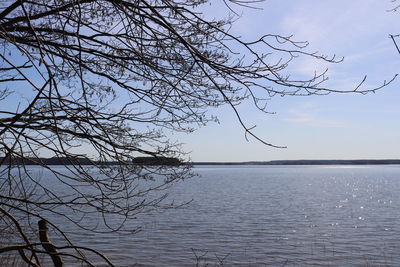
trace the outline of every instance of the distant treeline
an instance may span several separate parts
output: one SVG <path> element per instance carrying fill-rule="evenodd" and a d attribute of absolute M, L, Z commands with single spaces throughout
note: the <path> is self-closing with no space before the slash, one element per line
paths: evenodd
<path fill-rule="evenodd" d="M 113 161 L 92 161 L 86 158 L 68 158 L 64 157 L 42 158 L 11 158 L 13 159 L 8 158 L 0 157 L 0 161 L 4 165 L 12 164 L 17 165 L 79 165 L 116 165 L 121 163 Z M 124 164 L 150 165 L 181 165 L 180 160 L 175 158 L 159 157 L 138 157 L 128 162 L 124 162 Z"/>
<path fill-rule="evenodd" d="M 197 165 L 379 165 L 400 164 L 400 159 L 386 159 L 384 160 L 285 160 L 263 161 L 237 162 L 195 162 L 190 164 Z M 103 165 L 116 165 L 120 163 L 111 161 L 92 161 L 86 158 L 68 158 L 64 157 L 42 158 L 12 158 L 11 162 L 12 164 L 37 165 L 90 165 L 98 164 Z M 186 164 L 175 158 L 159 157 L 137 157 L 129 162 L 125 162 L 126 164 L 149 165 L 179 165 Z M 0 157 L 0 161 L 4 165 L 10 163 L 10 158 Z"/>
<path fill-rule="evenodd" d="M 384 160 L 286 160 L 264 161 L 238 162 L 196 162 L 192 165 L 381 165 L 396 164 L 400 164 L 400 160 L 396 159 L 388 159 Z"/>

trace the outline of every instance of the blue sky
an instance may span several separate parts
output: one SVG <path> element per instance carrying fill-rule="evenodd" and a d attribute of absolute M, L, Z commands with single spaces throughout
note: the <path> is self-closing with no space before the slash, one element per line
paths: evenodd
<path fill-rule="evenodd" d="M 168 133 L 171 139 L 184 143 L 183 147 L 193 161 L 260 161 L 284 159 L 371 159 L 400 158 L 400 77 L 395 82 L 374 94 L 333 94 L 326 96 L 296 97 L 273 97 L 268 104 L 269 111 L 277 113 L 273 115 L 263 114 L 248 103 L 238 107 L 248 126 L 258 125 L 254 130 L 258 136 L 275 145 L 288 147 L 282 150 L 266 146 L 255 140 L 246 141 L 243 129 L 228 106 L 210 110 L 210 113 L 219 117 L 221 123 L 211 123 L 191 134 L 175 133 Z M 335 55 L 346 58 L 343 63 L 330 65 L 324 62 L 301 58 L 288 68 L 289 72 L 298 76 L 308 76 L 329 67 L 329 80 L 325 85 L 340 90 L 352 90 L 367 75 L 364 90 L 378 86 L 385 80 L 390 80 L 395 74 L 400 72 L 400 57 L 388 35 L 400 33 L 399 13 L 387 12 L 393 5 L 390 0 L 326 0 L 322 1 L 310 0 L 267 0 L 255 5 L 259 9 L 252 9 L 233 6 L 236 12 L 243 15 L 234 25 L 231 32 L 248 41 L 269 33 L 287 35 L 293 35 L 296 40 L 310 42 L 309 51 L 318 51 L 327 55 Z M 211 17 L 226 17 L 229 13 L 228 9 L 212 0 L 213 6 L 206 8 L 205 15 Z M 25 92 L 18 95 L 20 102 Z M 16 102 L 9 104 L 16 108 Z"/>
<path fill-rule="evenodd" d="M 249 105 L 240 106 L 240 110 L 248 125 L 257 125 L 254 132 L 272 144 L 287 146 L 287 149 L 277 149 L 265 146 L 255 140 L 246 141 L 243 131 L 229 108 L 225 107 L 211 111 L 219 116 L 220 124 L 210 124 L 189 135 L 171 133 L 171 137 L 185 143 L 184 148 L 190 152 L 191 159 L 195 161 L 239 161 L 287 159 L 371 159 L 400 158 L 400 91 L 400 78 L 395 82 L 374 94 L 363 95 L 357 94 L 333 94 L 326 96 L 298 97 L 273 97 L 269 103 L 269 110 L 277 113 L 273 115 L 263 114 Z M 313 71 L 329 68 L 329 80 L 326 85 L 332 88 L 344 90 L 354 89 L 364 76 L 368 76 L 363 89 L 379 86 L 384 80 L 390 80 L 395 74 L 400 72 L 400 57 L 388 35 L 400 33 L 399 13 L 387 12 L 393 5 L 392 1 L 372 0 L 326 0 L 322 1 L 308 0 L 268 0 L 256 6 L 263 10 L 234 7 L 242 16 L 233 27 L 233 32 L 248 40 L 254 39 L 263 34 L 270 33 L 289 35 L 293 34 L 296 40 L 310 42 L 309 50 L 345 58 L 343 63 L 330 65 L 324 62 L 318 62 L 305 58 L 299 60 L 289 67 L 290 72 L 299 75 L 312 75 Z M 228 11 L 222 8 L 214 9 L 214 16 L 226 16 Z"/>

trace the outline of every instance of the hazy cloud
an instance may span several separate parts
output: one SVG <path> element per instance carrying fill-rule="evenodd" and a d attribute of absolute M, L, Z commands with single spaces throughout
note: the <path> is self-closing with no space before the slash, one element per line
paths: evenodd
<path fill-rule="evenodd" d="M 322 113 L 313 105 L 308 103 L 302 106 L 295 109 L 289 109 L 288 113 L 290 117 L 286 118 L 285 120 L 292 123 L 302 124 L 308 126 L 319 128 L 341 128 L 345 127 L 345 123 L 341 121 L 336 120 L 321 118 L 316 114 Z"/>

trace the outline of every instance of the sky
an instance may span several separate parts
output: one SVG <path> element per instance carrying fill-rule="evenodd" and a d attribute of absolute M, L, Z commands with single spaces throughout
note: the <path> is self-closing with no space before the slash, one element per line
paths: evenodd
<path fill-rule="evenodd" d="M 325 96 L 291 97 L 273 97 L 268 103 L 268 110 L 276 114 L 264 114 L 249 104 L 244 104 L 238 108 L 248 128 L 255 125 L 254 132 L 257 136 L 274 145 L 287 147 L 282 149 L 269 147 L 253 139 L 246 140 L 243 130 L 230 107 L 226 106 L 210 110 L 210 114 L 217 115 L 221 123 L 210 123 L 191 134 L 168 132 L 170 139 L 183 143 L 183 150 L 189 152 L 188 156 L 193 161 L 233 162 L 302 159 L 400 159 L 400 77 L 391 84 L 373 94 L 332 94 Z M 231 33 L 239 35 L 246 41 L 255 40 L 265 34 L 293 35 L 294 40 L 309 42 L 308 51 L 316 51 L 329 56 L 344 57 L 344 62 L 337 64 L 328 64 L 322 61 L 314 61 L 307 58 L 300 58 L 286 70 L 295 75 L 306 76 L 328 68 L 329 79 L 325 86 L 340 90 L 352 90 L 368 75 L 362 89 L 367 89 L 376 87 L 400 72 L 400 56 L 388 34 L 400 34 L 400 13 L 388 12 L 394 5 L 391 0 L 284 0 L 266 0 L 252 5 L 257 8 L 245 8 L 234 5 L 230 6 L 241 16 L 232 27 Z M 230 11 L 218 1 L 211 0 L 212 6 L 204 9 L 207 17 L 227 17 Z"/>
<path fill-rule="evenodd" d="M 288 147 L 283 149 L 268 147 L 253 139 L 246 140 L 243 130 L 229 107 L 224 107 L 211 111 L 219 117 L 220 123 L 211 123 L 191 134 L 181 134 L 171 133 L 171 138 L 179 140 L 193 161 L 257 161 L 303 159 L 400 159 L 400 78 L 390 85 L 372 94 L 331 94 L 327 96 L 293 97 L 273 97 L 268 104 L 268 110 L 276 113 L 272 115 L 260 112 L 250 105 L 243 105 L 239 109 L 248 126 L 257 125 L 254 131 L 258 136 L 275 145 Z M 268 33 L 287 35 L 293 35 L 296 40 L 310 42 L 309 51 L 318 51 L 324 54 L 345 58 L 341 64 L 329 64 L 302 58 L 287 69 L 292 73 L 299 75 L 308 75 L 329 67 L 329 80 L 326 85 L 332 88 L 343 90 L 352 90 L 367 75 L 363 89 L 376 87 L 400 72 L 400 56 L 388 34 L 400 34 L 400 13 L 387 12 L 395 5 L 389 0 L 326 0 L 322 1 L 310 0 L 269 0 L 255 5 L 256 9 L 233 7 L 236 12 L 241 14 L 241 18 L 233 25 L 232 32 L 241 36 L 246 40 L 251 40 Z M 228 10 L 223 8 L 213 9 L 215 16 L 227 16 Z"/>

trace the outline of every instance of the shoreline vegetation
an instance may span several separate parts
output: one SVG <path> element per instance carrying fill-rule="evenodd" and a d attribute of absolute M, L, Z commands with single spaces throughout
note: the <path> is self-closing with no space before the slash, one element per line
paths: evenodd
<path fill-rule="evenodd" d="M 191 163 L 194 165 L 393 165 L 400 164 L 400 159 L 367 159 L 369 160 L 361 159 L 357 159 L 355 160 L 284 160 L 262 161 L 235 162 L 197 162 Z"/>
<path fill-rule="evenodd" d="M 284 160 L 262 161 L 231 162 L 194 162 L 188 163 L 182 162 L 178 159 L 174 158 L 160 157 L 137 157 L 130 162 L 130 164 L 143 165 L 181 165 L 190 164 L 195 166 L 200 165 L 391 165 L 400 164 L 400 159 L 375 159 L 335 160 Z M 75 164 L 84 165 L 117 165 L 121 163 L 112 161 L 92 161 L 86 158 L 68 158 L 64 157 L 42 158 L 12 158 L 14 159 L 0 157 L 0 161 L 1 165 L 6 165 L 10 164 L 17 165 L 21 164 L 28 165 L 77 165 Z M 129 164 L 129 161 L 124 163 Z"/>
<path fill-rule="evenodd" d="M 181 161 L 175 158 L 159 157 L 138 157 L 134 159 L 129 162 L 105 161 L 97 161 L 91 160 L 87 158 L 71 158 L 63 157 L 41 158 L 28 158 L 30 157 L 22 158 L 8 158 L 0 157 L 0 165 L 10 165 L 8 164 L 17 165 L 79 165 L 112 165 L 125 164 L 148 165 L 182 165 Z"/>

